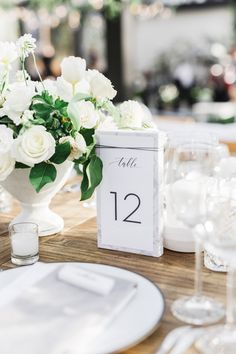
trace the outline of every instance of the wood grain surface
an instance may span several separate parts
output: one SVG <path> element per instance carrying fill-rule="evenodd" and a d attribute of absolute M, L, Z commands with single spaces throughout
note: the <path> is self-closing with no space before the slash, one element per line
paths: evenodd
<path fill-rule="evenodd" d="M 46 262 L 71 261 L 100 263 L 124 268 L 138 273 L 148 278 L 158 285 L 164 294 L 166 301 L 166 310 L 162 321 L 159 328 L 148 338 L 138 345 L 122 353 L 125 354 L 154 354 L 167 333 L 174 328 L 182 324 L 171 315 L 170 308 L 171 303 L 179 296 L 188 295 L 192 294 L 194 273 L 194 255 L 174 252 L 166 250 L 162 257 L 156 258 L 97 248 L 96 237 L 97 233 L 96 226 L 96 211 L 92 208 L 85 208 L 79 200 L 79 193 L 75 192 L 73 193 L 59 192 L 52 202 L 52 209 L 63 217 L 65 221 L 65 229 L 59 234 L 40 238 L 40 261 Z M 11 213 L 0 215 L 0 261 L 2 269 L 8 269 L 14 267 L 10 261 L 10 251 L 8 233 L 8 223 L 19 210 L 19 206 L 15 201 Z M 206 294 L 225 301 L 225 274 L 215 273 L 204 268 L 204 289 Z M 188 353 L 195 353 L 193 348 Z"/>

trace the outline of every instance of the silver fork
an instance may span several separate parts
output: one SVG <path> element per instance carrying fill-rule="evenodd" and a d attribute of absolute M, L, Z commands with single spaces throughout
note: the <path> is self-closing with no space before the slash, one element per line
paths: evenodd
<path fill-rule="evenodd" d="M 192 328 L 185 334 L 181 335 L 181 336 L 170 352 L 170 354 L 182 354 L 186 352 L 201 335 L 203 334 L 204 330 L 203 328 Z"/>
<path fill-rule="evenodd" d="M 174 346 L 180 337 L 181 337 L 189 331 L 192 327 L 190 326 L 182 326 L 177 328 L 176 328 L 168 333 L 164 339 L 159 349 L 155 354 L 167 354 Z"/>

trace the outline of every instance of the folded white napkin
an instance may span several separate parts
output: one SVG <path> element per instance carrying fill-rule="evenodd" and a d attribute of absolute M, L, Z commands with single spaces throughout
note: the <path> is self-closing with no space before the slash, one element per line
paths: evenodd
<path fill-rule="evenodd" d="M 73 265 L 72 269 L 67 263 L 66 267 L 56 264 L 48 264 L 38 263 L 33 266 L 25 268 L 24 272 L 15 280 L 1 289 L 0 296 L 0 341 L 2 354 L 12 354 L 16 352 L 20 354 L 88 354 L 94 353 L 95 340 L 98 336 L 133 296 L 136 290 L 136 283 L 113 277 L 114 287 L 109 276 L 102 275 L 101 279 L 106 283 L 106 278 L 111 285 L 109 290 L 104 293 L 88 289 L 87 284 L 84 289 L 81 279 L 77 282 L 75 278 L 64 281 L 69 270 L 72 274 L 80 265 Z M 92 272 L 87 275 L 84 271 L 86 277 L 96 278 L 96 273 Z"/>

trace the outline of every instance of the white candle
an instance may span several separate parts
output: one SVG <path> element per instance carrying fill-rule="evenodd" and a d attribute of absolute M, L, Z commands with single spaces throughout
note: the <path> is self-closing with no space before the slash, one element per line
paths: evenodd
<path fill-rule="evenodd" d="M 11 238 L 12 249 L 12 253 L 17 256 L 25 256 L 34 255 L 38 254 L 39 248 L 37 235 L 35 233 L 25 232 L 23 233 L 17 233 L 12 235 Z"/>
<path fill-rule="evenodd" d="M 213 183 L 211 178 L 195 173 L 191 173 L 185 178 L 178 180 L 171 185 L 170 185 L 168 189 L 169 193 L 168 203 L 172 204 L 172 208 L 175 212 L 176 217 L 190 227 L 194 226 L 201 221 L 201 219 L 206 212 L 206 195 L 207 189 L 209 182 Z"/>

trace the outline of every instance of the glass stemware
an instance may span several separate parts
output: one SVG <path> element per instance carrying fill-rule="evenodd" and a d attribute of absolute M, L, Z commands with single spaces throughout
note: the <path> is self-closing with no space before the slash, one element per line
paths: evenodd
<path fill-rule="evenodd" d="M 207 247 L 215 254 L 228 263 L 229 267 L 227 278 L 227 300 L 226 323 L 223 325 L 214 326 L 209 328 L 204 335 L 196 344 L 197 348 L 204 354 L 235 354 L 236 349 L 236 328 L 235 305 L 236 257 L 235 259 L 236 249 L 236 199 L 228 199 L 224 196 L 219 196 L 215 204 L 215 208 L 217 208 L 219 216 L 213 218 L 211 215 L 205 225 L 208 234 Z"/>
<path fill-rule="evenodd" d="M 221 182 L 221 195 L 224 196 L 229 195 L 227 196 L 235 200 L 236 194 L 236 157 L 232 156 L 228 157 L 223 157 L 219 162 L 217 169 L 217 174 L 218 178 Z M 211 252 L 205 246 L 204 257 L 204 263 L 205 267 L 211 270 L 219 272 L 228 272 L 228 263 L 223 260 L 215 254 Z"/>
<path fill-rule="evenodd" d="M 207 216 L 207 199 L 208 187 L 212 184 L 217 155 L 217 150 L 214 145 L 199 141 L 192 141 L 179 145 L 176 149 L 173 158 L 171 172 L 171 179 L 169 187 L 169 192 L 171 196 L 171 200 L 172 208 L 177 218 L 194 231 L 195 241 L 195 290 L 193 296 L 186 296 L 176 300 L 172 305 L 171 309 L 174 316 L 184 322 L 196 325 L 208 324 L 217 322 L 224 314 L 224 309 L 222 304 L 211 298 L 202 295 L 202 278 L 201 276 L 203 243 L 205 235 L 205 231 L 203 225 Z"/>

